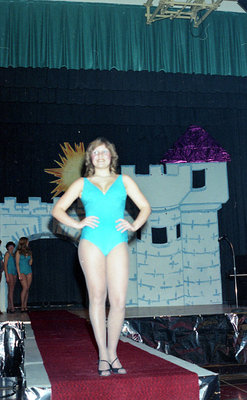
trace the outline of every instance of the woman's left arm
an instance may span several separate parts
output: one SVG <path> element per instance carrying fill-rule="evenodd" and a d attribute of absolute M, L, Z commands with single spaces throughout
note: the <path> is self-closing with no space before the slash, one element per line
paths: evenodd
<path fill-rule="evenodd" d="M 140 210 L 138 214 L 136 219 L 135 219 L 132 224 L 125 220 L 124 220 L 126 225 L 126 222 L 128 226 L 123 226 L 123 222 L 119 224 L 119 228 L 121 224 L 121 229 L 117 229 L 122 232 L 126 230 L 137 231 L 147 220 L 151 212 L 151 208 L 149 203 L 137 185 L 134 180 L 127 175 L 122 175 L 123 179 L 123 182 L 126 189 L 127 194 L 135 204 L 138 208 Z"/>
<path fill-rule="evenodd" d="M 32 254 L 31 252 L 29 263 L 30 266 L 32 266 L 33 260 Z"/>
<path fill-rule="evenodd" d="M 22 276 L 20 272 L 20 254 L 18 250 L 17 249 L 15 256 L 16 265 L 17 273 L 20 281 L 21 279 L 22 281 Z"/>

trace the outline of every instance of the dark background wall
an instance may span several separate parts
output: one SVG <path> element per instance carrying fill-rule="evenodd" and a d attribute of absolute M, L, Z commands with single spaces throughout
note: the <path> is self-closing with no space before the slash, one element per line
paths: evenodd
<path fill-rule="evenodd" d="M 0 116 L 1 136 L 0 159 L 1 201 L 8 196 L 15 196 L 19 202 L 27 202 L 29 197 L 36 196 L 47 202 L 51 202 L 51 190 L 55 187 L 50 182 L 53 178 L 44 172 L 45 168 L 56 167 L 55 161 L 61 153 L 59 145 L 66 141 L 73 145 L 82 141 L 86 145 L 97 136 L 104 136 L 115 143 L 119 154 L 119 163 L 123 165 L 135 164 L 137 173 L 148 173 L 149 164 L 159 164 L 162 156 L 186 130 L 189 125 L 194 124 L 200 125 L 210 133 L 231 156 L 231 161 L 228 165 L 230 198 L 219 213 L 220 221 L 220 234 L 226 234 L 233 243 L 237 255 L 247 254 L 246 219 L 246 181 L 247 159 L 245 153 L 247 146 L 246 132 L 247 118 L 247 78 L 163 73 L 102 71 L 34 69 L 2 69 L 0 71 Z M 226 301 L 234 295 L 231 284 L 227 277 L 232 267 L 232 258 L 227 244 L 222 242 L 222 271 L 224 290 L 224 297 Z"/>

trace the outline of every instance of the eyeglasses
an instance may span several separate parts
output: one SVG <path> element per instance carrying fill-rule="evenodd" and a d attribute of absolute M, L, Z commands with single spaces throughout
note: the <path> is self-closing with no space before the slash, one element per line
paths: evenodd
<path fill-rule="evenodd" d="M 110 153 L 111 152 L 107 149 L 105 149 L 101 151 L 98 150 L 94 150 L 92 153 L 93 156 L 99 156 L 100 154 L 104 156 L 108 156 Z"/>

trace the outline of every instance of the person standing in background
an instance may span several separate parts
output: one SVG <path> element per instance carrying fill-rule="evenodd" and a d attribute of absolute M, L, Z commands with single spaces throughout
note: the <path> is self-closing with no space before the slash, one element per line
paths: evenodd
<path fill-rule="evenodd" d="M 21 297 L 21 312 L 28 312 L 27 303 L 28 299 L 29 291 L 32 281 L 32 268 L 31 268 L 33 260 L 32 257 L 32 252 L 29 246 L 28 238 L 24 237 L 21 237 L 18 243 L 16 253 L 16 266 L 19 279 L 22 286 Z"/>
<path fill-rule="evenodd" d="M 7 312 L 10 313 L 14 313 L 15 311 L 13 299 L 14 291 L 15 286 L 17 278 L 17 272 L 15 262 L 14 252 L 15 244 L 15 243 L 11 241 L 6 244 L 6 246 L 7 252 L 5 253 L 4 260 L 4 268 L 6 280 L 8 287 L 8 305 Z"/>

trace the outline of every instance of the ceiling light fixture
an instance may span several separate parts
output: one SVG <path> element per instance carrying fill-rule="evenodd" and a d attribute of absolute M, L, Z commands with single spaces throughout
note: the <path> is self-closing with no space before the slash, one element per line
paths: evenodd
<path fill-rule="evenodd" d="M 147 24 L 150 24 L 154 22 L 159 20 L 168 18 L 172 20 L 176 18 L 187 19 L 191 21 L 196 28 L 204 21 L 211 12 L 216 10 L 219 7 L 223 0 L 189 0 L 185 1 L 167 0 L 159 0 L 158 6 L 154 6 L 153 0 L 148 0 L 144 5 L 146 8 L 146 12 Z"/>

